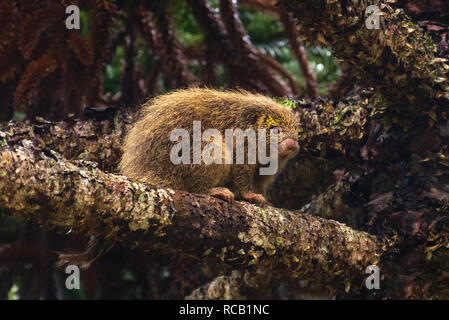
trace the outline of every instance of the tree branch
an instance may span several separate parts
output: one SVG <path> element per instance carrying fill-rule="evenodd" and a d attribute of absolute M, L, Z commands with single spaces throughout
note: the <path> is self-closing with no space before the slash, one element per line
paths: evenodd
<path fill-rule="evenodd" d="M 408 119 L 432 118 L 432 114 L 426 115 L 422 110 L 430 110 L 439 105 L 447 106 L 449 99 L 449 81 L 447 77 L 449 70 L 445 59 L 437 57 L 437 48 L 429 36 L 421 31 L 401 10 L 391 6 L 391 1 L 381 0 L 373 0 L 368 4 L 377 5 L 380 10 L 380 29 L 368 29 L 365 23 L 369 16 L 365 12 L 368 5 L 365 1 L 282 0 L 281 7 L 292 12 L 302 24 L 302 33 L 308 41 L 317 44 L 330 45 L 336 57 L 340 58 L 350 65 L 351 69 L 361 77 L 365 85 L 374 87 L 378 96 L 376 100 L 376 106 L 382 113 L 386 110 L 397 112 L 400 123 L 406 114 Z"/>
<path fill-rule="evenodd" d="M 0 208 L 34 220 L 41 224 L 55 226 L 121 243 L 132 248 L 153 249 L 157 248 L 191 257 L 218 259 L 236 269 L 255 268 L 269 274 L 275 270 L 279 277 L 305 277 L 319 283 L 334 284 L 338 287 L 363 275 L 366 267 L 377 262 L 386 250 L 384 241 L 366 233 L 357 231 L 335 221 L 324 219 L 300 212 L 294 212 L 277 208 L 260 208 L 244 202 L 228 203 L 208 196 L 154 187 L 113 174 L 106 174 L 97 168 L 95 163 L 80 160 L 68 162 L 55 152 L 41 147 L 27 138 L 15 142 L 3 133 L 0 151 Z"/>
<path fill-rule="evenodd" d="M 299 142 L 301 149 L 300 156 L 290 161 L 287 167 L 280 175 L 270 194 L 272 200 L 280 206 L 290 208 L 299 208 L 310 200 L 310 196 L 318 191 L 320 186 L 325 187 L 331 183 L 332 173 L 343 161 L 353 163 L 360 162 L 360 149 L 363 145 L 366 138 L 365 127 L 368 120 L 369 106 L 365 101 L 365 97 L 354 97 L 336 105 L 326 100 L 311 100 L 305 99 L 297 101 L 295 111 L 300 119 L 300 131 Z M 123 139 L 129 126 L 135 119 L 135 114 L 117 113 L 114 119 L 64 122 L 55 123 L 46 121 L 41 118 L 36 119 L 36 123 L 28 125 L 24 123 L 9 122 L 0 128 L 11 140 L 29 139 L 39 146 L 59 152 L 66 160 L 79 159 L 97 162 L 100 169 L 109 172 L 117 172 L 117 165 L 120 158 Z M 336 210 L 330 210 L 324 217 L 329 218 L 329 214 L 336 213 L 339 220 L 346 223 L 346 219 L 340 219 L 343 214 Z M 302 188 L 295 188 L 296 183 L 300 183 Z M 283 192 L 276 192 L 280 188 Z"/>

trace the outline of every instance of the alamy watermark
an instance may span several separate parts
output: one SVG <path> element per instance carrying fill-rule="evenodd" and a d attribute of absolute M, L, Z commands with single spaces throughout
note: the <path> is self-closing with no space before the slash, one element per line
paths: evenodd
<path fill-rule="evenodd" d="M 365 284 L 366 288 L 370 290 L 375 289 L 380 289 L 380 271 L 378 266 L 374 265 L 371 265 L 366 268 L 366 272 L 364 273 L 370 274 L 365 281 Z"/>
<path fill-rule="evenodd" d="M 75 29 L 79 30 L 80 28 L 80 10 L 78 6 L 76 5 L 70 5 L 66 7 L 65 13 L 70 15 L 66 18 L 65 22 L 66 28 L 70 30 Z"/>
<path fill-rule="evenodd" d="M 65 270 L 65 273 L 70 275 L 66 278 L 65 285 L 68 290 L 76 290 L 80 289 L 80 270 L 78 266 L 74 265 L 68 265 Z"/>
<path fill-rule="evenodd" d="M 245 164 L 245 137 L 247 142 L 247 164 L 254 164 L 269 165 L 264 167 L 259 168 L 260 175 L 273 175 L 277 172 L 278 166 L 278 129 L 270 129 L 269 140 L 269 153 L 267 156 L 267 138 L 266 129 L 257 129 L 259 130 L 247 129 L 244 131 L 240 129 L 225 129 L 224 150 L 223 149 L 223 137 L 219 130 L 215 129 L 207 129 L 202 134 L 201 127 L 201 121 L 193 121 L 193 142 L 191 147 L 191 138 L 189 132 L 184 129 L 176 129 L 171 132 L 170 141 L 177 142 L 172 148 L 170 154 L 170 159 L 172 163 L 176 165 L 183 164 L 233 164 L 234 160 L 234 149 L 235 151 L 235 160 L 236 164 Z M 208 142 L 203 148 L 202 147 L 203 142 Z"/>
<path fill-rule="evenodd" d="M 378 6 L 375 5 L 371 5 L 366 8 L 365 13 L 366 15 L 370 15 L 366 18 L 365 22 L 365 25 L 367 29 L 380 29 L 380 10 Z"/>
<path fill-rule="evenodd" d="M 70 30 L 75 29 L 80 30 L 80 8 L 76 5 L 70 5 L 66 7 L 65 13 L 70 15 L 65 19 L 66 28 Z M 369 29 L 380 29 L 380 8 L 376 5 L 369 5 L 365 11 L 365 15 L 369 16 L 365 19 L 365 26 Z"/>

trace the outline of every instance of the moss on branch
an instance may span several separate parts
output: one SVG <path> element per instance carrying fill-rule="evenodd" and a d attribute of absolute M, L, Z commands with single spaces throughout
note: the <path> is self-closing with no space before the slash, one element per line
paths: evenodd
<path fill-rule="evenodd" d="M 387 249 L 384 242 L 372 235 L 354 230 L 341 223 L 302 213 L 272 207 L 262 208 L 243 202 L 228 203 L 205 195 L 191 194 L 180 191 L 158 188 L 130 180 L 122 176 L 104 173 L 92 162 L 81 160 L 71 162 L 64 160 L 57 152 L 41 148 L 35 142 L 25 139 L 13 142 L 6 137 L 6 142 L 0 149 L 0 208 L 31 219 L 43 225 L 49 225 L 121 243 L 132 248 L 153 249 L 157 248 L 200 259 L 218 259 L 236 269 L 254 268 L 267 274 L 274 272 L 281 277 L 302 277 L 318 283 L 346 286 L 348 282 L 358 279 L 355 275 L 362 277 L 367 266 L 377 262 Z"/>
<path fill-rule="evenodd" d="M 437 48 L 428 35 L 423 33 L 419 29 L 401 9 L 395 7 L 395 1 L 383 0 L 358 1 L 314 0 L 280 0 L 283 8 L 294 13 L 301 23 L 303 36 L 311 43 L 331 46 L 335 56 L 349 64 L 352 72 L 358 74 L 364 85 L 374 87 L 376 92 L 375 107 L 380 114 L 388 112 L 391 122 L 402 122 L 411 127 L 410 121 L 416 121 L 423 118 L 430 121 L 435 121 L 434 111 L 438 112 L 438 106 L 443 112 L 449 102 L 449 82 L 447 77 L 449 65 L 446 59 L 437 56 Z M 380 29 L 368 29 L 365 23 L 369 15 L 364 12 L 369 5 L 378 5 L 380 16 Z"/>

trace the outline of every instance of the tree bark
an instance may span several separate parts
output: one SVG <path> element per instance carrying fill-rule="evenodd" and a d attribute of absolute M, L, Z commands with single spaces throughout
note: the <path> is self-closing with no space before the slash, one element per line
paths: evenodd
<path fill-rule="evenodd" d="M 69 230 L 106 239 L 114 243 L 119 242 L 131 248 L 138 247 L 142 249 L 162 249 L 188 257 L 219 260 L 236 269 L 253 269 L 268 275 L 275 272 L 277 277 L 304 277 L 313 282 L 331 284 L 343 289 L 348 282 L 360 280 L 367 266 L 376 263 L 387 250 L 389 242 L 364 232 L 354 230 L 336 221 L 324 219 L 301 212 L 269 207 L 261 208 L 242 202 L 228 203 L 208 196 L 154 187 L 113 174 L 107 174 L 100 170 L 95 163 L 83 160 L 66 161 L 57 153 L 27 139 L 15 141 L 2 132 L 2 145 L 0 153 L 0 208 L 35 221 L 43 225 L 56 226 L 63 230 Z M 356 282 L 353 287 L 358 288 L 362 284 Z"/>
<path fill-rule="evenodd" d="M 347 172 L 345 177 L 317 198 L 321 213 L 325 214 L 339 203 L 332 194 L 334 189 L 343 209 L 348 206 L 359 222 L 352 222 L 361 229 L 374 234 L 401 237 L 400 255 L 388 262 L 392 272 L 396 273 L 396 279 L 389 284 L 390 296 L 404 298 L 447 298 L 448 291 L 443 273 L 448 264 L 448 223 L 446 205 L 449 198 L 444 179 L 448 174 L 446 160 L 448 156 L 448 126 L 447 109 L 449 105 L 448 64 L 442 53 L 427 34 L 422 31 L 393 1 L 383 1 L 281 0 L 281 7 L 293 13 L 299 20 L 307 42 L 331 47 L 335 56 L 348 65 L 351 71 L 373 95 L 368 98 L 369 111 L 359 158 L 353 157 L 354 162 L 339 161 L 341 166 Z M 368 28 L 366 23 L 371 15 L 365 12 L 368 5 L 376 5 L 380 11 L 379 29 Z"/>
<path fill-rule="evenodd" d="M 421 32 L 418 28 L 403 11 L 393 6 L 391 1 L 382 0 L 368 1 L 347 1 L 315 0 L 311 1 L 299 0 L 282 0 L 281 5 L 284 9 L 293 12 L 301 23 L 303 35 L 309 42 L 331 46 L 335 56 L 343 60 L 350 65 L 351 69 L 360 76 L 364 84 L 376 88 L 376 108 L 383 112 L 388 111 L 400 121 L 402 116 L 413 116 L 419 119 L 423 118 L 423 110 L 433 110 L 438 106 L 447 106 L 449 99 L 449 82 L 447 78 L 449 67 L 444 59 L 437 56 L 437 47 L 428 35 Z M 365 23 L 370 16 L 365 11 L 368 5 L 377 5 L 381 13 L 379 29 L 368 29 Z"/>

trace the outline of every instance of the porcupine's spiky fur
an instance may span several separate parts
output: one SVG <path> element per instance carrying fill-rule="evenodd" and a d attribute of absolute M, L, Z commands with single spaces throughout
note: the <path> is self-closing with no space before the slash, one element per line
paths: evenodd
<path fill-rule="evenodd" d="M 194 88 L 174 91 L 150 100 L 143 105 L 140 118 L 129 132 L 124 142 L 124 151 L 120 165 L 121 172 L 128 177 L 155 185 L 197 193 L 205 193 L 229 200 L 235 197 L 264 205 L 264 194 L 269 184 L 274 180 L 274 176 L 259 176 L 258 164 L 227 164 L 184 164 L 174 165 L 170 160 L 170 150 L 177 143 L 169 140 L 172 130 L 180 128 L 187 130 L 192 138 L 193 121 L 201 121 L 201 131 L 211 128 L 219 130 L 223 138 L 223 151 L 224 147 L 224 129 L 255 129 L 276 127 L 280 129 L 279 140 L 279 155 L 282 151 L 282 141 L 287 140 L 297 144 L 298 132 L 297 120 L 294 113 L 266 96 L 240 91 L 220 91 L 209 89 Z M 290 157 L 298 152 L 294 150 L 288 157 L 279 157 L 279 172 Z M 209 143 L 203 142 L 202 147 Z"/>

